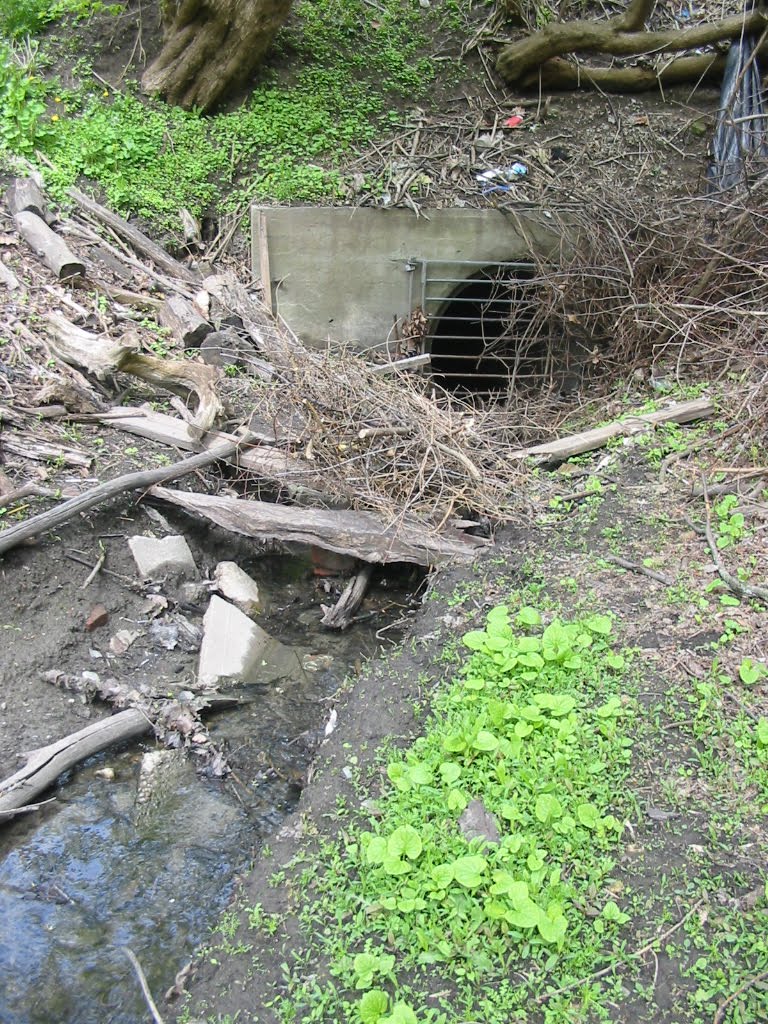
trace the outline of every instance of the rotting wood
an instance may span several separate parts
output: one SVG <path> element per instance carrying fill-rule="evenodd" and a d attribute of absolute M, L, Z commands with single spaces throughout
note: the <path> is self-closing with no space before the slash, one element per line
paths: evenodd
<path fill-rule="evenodd" d="M 191 302 L 178 295 L 169 297 L 157 311 L 157 319 L 161 326 L 168 329 L 176 339 L 180 341 L 185 349 L 192 348 L 198 348 L 203 341 L 215 328 L 198 314 Z"/>
<path fill-rule="evenodd" d="M 246 438 L 221 445 L 211 450 L 196 454 L 173 465 L 151 470 L 125 474 L 97 486 L 39 515 L 0 532 L 0 555 L 30 539 L 41 535 L 61 525 L 79 514 L 123 493 L 152 486 L 163 481 L 169 481 L 202 468 L 219 459 L 225 459 L 236 451 L 240 444 L 246 443 Z"/>
<path fill-rule="evenodd" d="M 264 211 L 258 211 L 256 217 L 260 275 L 264 305 L 270 313 L 274 311 L 267 230 L 266 217 Z"/>
<path fill-rule="evenodd" d="M 120 367 L 121 372 L 129 373 L 147 382 L 181 394 L 185 399 L 191 391 L 197 396 L 198 403 L 194 418 L 190 420 L 190 424 L 198 434 L 202 435 L 209 431 L 223 414 L 223 406 L 216 392 L 216 384 L 221 377 L 218 369 L 199 362 L 165 359 L 143 354 L 132 353 L 125 358 Z"/>
<path fill-rule="evenodd" d="M 139 230 L 125 220 L 75 188 L 69 188 L 69 194 L 79 207 L 110 228 L 123 238 L 139 253 L 150 260 L 165 273 L 193 285 L 199 281 L 199 276 L 170 255 L 160 246 Z"/>
<path fill-rule="evenodd" d="M 637 574 L 643 575 L 666 586 L 673 586 L 674 580 L 641 564 L 632 562 L 619 556 L 609 554 L 603 556 L 604 560 L 619 567 Z"/>
<path fill-rule="evenodd" d="M 41 497 L 54 498 L 57 492 L 53 490 L 34 483 L 26 483 L 17 488 L 5 493 L 0 494 L 0 509 L 6 508 L 18 501 L 30 496 Z"/>
<path fill-rule="evenodd" d="M 264 502 L 177 491 L 158 486 L 151 489 L 151 495 L 203 516 L 225 529 L 249 537 L 299 543 L 355 557 L 367 562 L 378 563 L 407 562 L 425 566 L 432 566 L 472 560 L 481 548 L 489 543 L 484 539 L 449 530 L 442 534 L 431 533 L 421 525 L 407 519 L 389 526 L 373 513 L 347 510 L 300 509 Z"/>
<path fill-rule="evenodd" d="M 0 260 L 0 282 L 10 291 L 17 290 L 20 286 L 20 282 L 14 273 Z"/>
<path fill-rule="evenodd" d="M 533 456 L 544 462 L 564 461 L 573 456 L 598 449 L 616 437 L 628 436 L 650 430 L 659 425 L 672 422 L 682 424 L 712 416 L 715 410 L 710 399 L 702 398 L 676 404 L 652 413 L 631 415 L 601 427 L 511 452 L 509 459 L 521 459 Z"/>
<path fill-rule="evenodd" d="M 320 623 L 330 629 L 343 630 L 351 624 L 368 588 L 374 567 L 368 563 L 352 578 L 344 590 L 336 604 L 332 606 L 321 606 L 324 613 Z"/>
<path fill-rule="evenodd" d="M 6 192 L 6 202 L 13 217 L 22 212 L 30 212 L 44 220 L 46 215 L 46 204 L 42 193 L 38 185 L 33 178 L 15 178 L 11 183 Z"/>
<path fill-rule="evenodd" d="M 633 0 L 621 14 L 602 22 L 590 19 L 562 22 L 552 22 L 523 38 L 507 44 L 500 51 L 497 62 L 497 70 L 508 84 L 536 85 L 541 68 L 544 87 L 551 87 L 554 80 L 545 73 L 549 61 L 570 53 L 595 52 L 621 57 L 694 51 L 721 41 L 737 38 L 744 34 L 759 33 L 766 25 L 766 14 L 759 9 L 680 29 L 645 31 L 644 26 L 653 9 L 655 0 Z M 602 82 L 610 89 L 612 82 L 605 75 Z M 674 67 L 675 60 L 667 58 L 664 63 Z M 586 76 L 583 84 L 591 84 Z"/>
<path fill-rule="evenodd" d="M 384 375 L 410 369 L 410 370 L 428 366 L 431 362 L 431 355 L 428 353 L 424 353 L 381 364 L 373 364 L 370 371 L 376 374 Z"/>
<path fill-rule="evenodd" d="M 48 268 L 54 272 L 59 280 L 64 281 L 85 276 L 85 265 L 69 248 L 66 244 L 42 219 L 32 212 L 22 211 L 14 217 L 14 222 L 19 233 L 42 260 Z"/>
<path fill-rule="evenodd" d="M 41 462 L 49 462 L 86 469 L 91 465 L 92 456 L 79 449 L 61 445 L 56 445 L 32 439 L 28 434 L 22 435 L 8 432 L 3 434 L 0 443 L 5 450 L 17 456 Z"/>
<path fill-rule="evenodd" d="M 139 347 L 138 337 L 131 333 L 127 333 L 117 340 L 105 334 L 96 335 L 73 324 L 65 317 L 57 313 L 50 313 L 43 318 L 49 338 L 49 344 L 53 352 L 64 362 L 94 374 L 100 380 L 104 380 L 107 375 L 113 374 L 121 368 L 122 361 L 128 354 L 137 352 Z"/>
<path fill-rule="evenodd" d="M 734 594 L 741 599 L 755 599 L 768 606 L 768 588 L 752 584 L 741 580 L 726 568 L 717 545 L 711 526 L 711 510 L 706 478 L 703 474 L 701 479 L 705 508 L 704 535 L 719 576 Z"/>

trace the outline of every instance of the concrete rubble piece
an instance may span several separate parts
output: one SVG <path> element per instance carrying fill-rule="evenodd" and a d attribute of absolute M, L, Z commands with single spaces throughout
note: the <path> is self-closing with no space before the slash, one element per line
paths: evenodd
<path fill-rule="evenodd" d="M 243 613 L 251 618 L 264 611 L 265 603 L 258 584 L 233 561 L 221 561 L 216 567 L 214 573 L 214 580 L 220 593 L 240 609 Z"/>
<path fill-rule="evenodd" d="M 197 570 L 193 556 L 185 538 L 180 535 L 171 535 L 160 539 L 147 536 L 138 535 L 129 538 L 128 543 L 140 574 L 144 579 L 155 579 L 171 575 L 181 578 L 196 577 Z"/>
<path fill-rule="evenodd" d="M 203 620 L 203 637 L 199 660 L 198 683 L 209 688 L 234 683 L 270 683 L 302 672 L 300 656 L 297 652 L 275 640 L 234 605 L 214 595 Z"/>

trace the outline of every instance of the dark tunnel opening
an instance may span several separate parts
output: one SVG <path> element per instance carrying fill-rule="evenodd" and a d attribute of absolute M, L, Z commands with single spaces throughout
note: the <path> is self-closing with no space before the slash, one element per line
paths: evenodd
<path fill-rule="evenodd" d="M 501 395 L 513 389 L 542 388 L 546 364 L 546 343 L 534 336 L 537 295 L 534 265 L 525 263 L 489 264 L 467 278 L 457 281 L 456 277 L 430 278 L 430 284 L 442 293 L 431 300 L 434 311 L 430 317 L 429 344 L 432 379 L 446 390 L 462 394 Z"/>

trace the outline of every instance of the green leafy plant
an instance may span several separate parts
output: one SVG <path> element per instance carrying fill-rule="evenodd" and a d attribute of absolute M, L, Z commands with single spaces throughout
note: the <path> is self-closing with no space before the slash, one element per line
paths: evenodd
<path fill-rule="evenodd" d="M 716 527 L 717 531 L 716 540 L 717 547 L 721 549 L 727 548 L 741 540 L 745 532 L 745 519 L 743 513 L 735 511 L 739 504 L 739 499 L 736 495 L 727 494 L 713 507 L 717 518 Z"/>

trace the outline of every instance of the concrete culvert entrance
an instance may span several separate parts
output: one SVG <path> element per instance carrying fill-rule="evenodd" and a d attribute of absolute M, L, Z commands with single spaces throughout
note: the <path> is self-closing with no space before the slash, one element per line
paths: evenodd
<path fill-rule="evenodd" d="M 426 348 L 431 353 L 431 367 L 434 380 L 447 390 L 476 394 L 497 394 L 513 389 L 538 389 L 544 386 L 548 365 L 546 341 L 536 339 L 534 330 L 537 301 L 534 266 L 529 262 L 508 262 L 485 265 L 479 264 L 434 262 L 423 265 L 424 311 L 430 321 Z"/>

